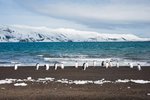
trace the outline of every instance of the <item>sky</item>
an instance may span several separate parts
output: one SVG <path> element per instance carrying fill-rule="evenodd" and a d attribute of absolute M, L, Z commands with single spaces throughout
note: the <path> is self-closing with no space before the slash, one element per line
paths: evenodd
<path fill-rule="evenodd" d="M 101 33 L 111 33 L 111 34 L 115 33 L 122 34 L 122 33 L 133 34 L 137 35 L 141 37 L 146 37 L 150 38 L 150 0 L 0 0 L 0 24 L 3 25 L 19 25 L 40 26 L 45 26 L 51 28 L 71 28 L 79 30 L 88 31 L 95 31 Z"/>

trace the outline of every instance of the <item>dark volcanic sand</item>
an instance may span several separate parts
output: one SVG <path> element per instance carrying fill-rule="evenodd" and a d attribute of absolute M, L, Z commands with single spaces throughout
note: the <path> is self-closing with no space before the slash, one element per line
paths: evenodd
<path fill-rule="evenodd" d="M 53 82 L 49 82 L 48 84 L 38 83 L 34 83 L 28 82 L 26 87 L 16 87 L 12 84 L 8 84 L 0 85 L 0 100 L 150 100 L 150 96 L 147 95 L 147 93 L 150 93 L 150 84 L 139 84 L 128 82 L 130 83 L 106 83 L 102 85 L 90 84 L 82 85 L 78 85 L 72 84 L 72 85 Z M 58 79 L 67 78 L 65 79 L 76 80 L 98 80 L 104 78 L 107 80 L 113 81 L 119 79 L 133 79 L 150 80 L 150 67 L 146 67 L 142 68 L 142 71 L 138 71 L 136 67 L 132 69 L 126 67 L 116 68 L 108 68 L 108 69 L 97 67 L 95 68 L 91 67 L 84 71 L 80 68 L 76 69 L 71 67 L 66 68 L 63 70 L 59 69 L 55 71 L 52 67 L 50 70 L 46 71 L 44 67 L 40 68 L 37 72 L 34 67 L 24 67 L 20 68 L 16 71 L 13 70 L 13 68 L 0 67 L 0 80 L 8 78 L 22 79 L 26 79 L 27 77 L 31 77 L 34 79 L 40 78 L 51 77 Z"/>

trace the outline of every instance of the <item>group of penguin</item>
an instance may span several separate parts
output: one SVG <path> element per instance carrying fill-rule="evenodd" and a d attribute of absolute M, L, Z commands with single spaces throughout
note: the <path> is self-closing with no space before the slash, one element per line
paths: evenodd
<path fill-rule="evenodd" d="M 105 61 L 107 62 L 103 61 L 101 63 L 102 68 L 103 67 L 107 67 L 105 68 L 113 67 L 113 65 L 111 61 Z M 57 70 L 59 66 L 61 69 L 64 69 L 64 64 L 62 63 L 58 64 L 60 63 L 55 63 L 54 65 L 54 69 Z M 85 62 L 84 62 L 82 67 L 84 71 L 85 70 L 89 67 L 89 66 L 87 61 Z M 36 70 L 39 70 L 40 66 L 40 65 L 38 62 L 36 65 Z M 14 69 L 15 70 L 17 70 L 19 65 L 21 64 L 15 64 Z M 49 70 L 49 66 L 50 68 L 49 64 L 45 64 L 46 71 L 47 70 Z M 129 63 L 127 64 L 131 67 L 129 68 L 132 68 L 134 67 L 133 63 Z M 141 69 L 141 65 L 139 64 L 137 64 L 137 67 L 140 72 Z M 77 61 L 75 63 L 75 68 L 78 68 L 79 65 Z M 96 67 L 96 61 L 93 61 L 93 66 Z M 118 63 L 117 61 L 116 66 L 118 69 L 120 65 L 119 66 L 119 62 Z"/>
<path fill-rule="evenodd" d="M 102 60 L 101 66 L 106 68 L 106 69 L 110 67 L 113 67 L 112 61 L 105 61 L 107 62 L 103 61 Z M 85 69 L 88 68 L 88 63 L 86 62 L 84 63 L 83 64 L 83 70 L 87 70 Z M 141 66 L 138 62 L 137 67 L 140 72 L 141 69 L 142 71 Z M 133 63 L 129 63 L 127 64 L 131 67 L 129 68 L 132 68 L 134 67 Z M 118 61 L 117 60 L 116 67 L 119 68 L 120 66 L 120 65 Z M 93 61 L 93 66 L 96 67 L 96 61 Z"/>

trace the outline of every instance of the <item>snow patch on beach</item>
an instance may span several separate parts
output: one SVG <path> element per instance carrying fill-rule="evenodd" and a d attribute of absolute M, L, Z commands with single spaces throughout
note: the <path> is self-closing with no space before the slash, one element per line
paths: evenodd
<path fill-rule="evenodd" d="M 35 81 L 37 82 L 41 82 L 46 81 L 54 81 L 55 78 L 47 77 L 45 78 L 37 78 L 39 79 Z"/>
<path fill-rule="evenodd" d="M 4 80 L 0 80 L 0 85 L 3 84 L 10 84 L 14 82 L 15 81 L 17 80 L 15 79 L 6 79 Z"/>
<path fill-rule="evenodd" d="M 86 80 L 76 80 L 74 81 L 73 82 L 73 83 L 78 85 L 79 84 L 92 84 L 93 82 L 94 81 Z"/>
<path fill-rule="evenodd" d="M 125 80 L 120 79 L 113 81 L 103 79 L 105 78 L 98 80 L 93 80 L 95 81 L 91 80 L 72 80 L 61 78 L 63 79 L 56 79 L 51 77 L 39 78 L 37 80 L 30 78 L 32 77 L 27 77 L 27 79 L 8 79 L 0 80 L 0 85 L 3 84 L 12 84 L 13 82 L 14 86 L 27 86 L 27 83 L 25 82 L 32 82 L 39 83 L 39 82 L 44 84 L 45 83 L 47 84 L 49 82 L 53 82 L 65 84 L 72 84 L 79 85 L 90 84 L 94 84 L 101 85 L 107 83 L 113 83 L 111 84 L 120 83 L 128 83 L 130 82 L 138 84 L 149 84 L 150 82 L 150 81 L 146 80 L 139 80 L 127 79 L 123 79 Z"/>
<path fill-rule="evenodd" d="M 133 82 L 139 84 L 146 84 L 150 83 L 150 81 L 144 80 L 132 80 L 131 78 L 131 82 Z"/>
<path fill-rule="evenodd" d="M 150 93 L 147 93 L 148 96 L 150 96 Z"/>
<path fill-rule="evenodd" d="M 100 80 L 95 81 L 92 83 L 97 84 L 101 84 L 101 85 L 105 83 L 111 83 L 111 81 L 108 81 L 104 79 L 102 79 Z"/>
<path fill-rule="evenodd" d="M 27 84 L 25 83 L 15 83 L 14 86 L 27 86 Z"/>
<path fill-rule="evenodd" d="M 67 84 L 74 84 L 78 85 L 89 84 L 99 84 L 110 83 L 112 81 L 107 81 L 104 79 L 94 81 L 90 80 L 70 80 L 66 79 L 63 79 L 59 80 L 55 81 L 55 82 Z"/>
<path fill-rule="evenodd" d="M 131 81 L 127 79 L 122 80 L 120 79 L 119 79 L 114 82 L 119 83 L 126 83 Z"/>
<path fill-rule="evenodd" d="M 125 83 L 132 82 L 138 84 L 146 84 L 150 83 L 150 81 L 144 80 L 134 80 L 132 79 L 128 80 L 130 79 L 125 79 L 123 80 L 119 79 L 115 81 L 111 81 L 103 79 L 99 80 L 91 81 L 93 80 L 74 80 L 62 79 L 60 80 L 61 79 L 54 81 L 56 82 L 68 84 L 74 84 L 78 85 L 87 84 L 97 84 L 101 85 L 105 83 Z"/>
<path fill-rule="evenodd" d="M 86 80 L 70 80 L 65 79 L 61 80 L 57 80 L 56 82 L 70 84 L 74 84 L 78 85 L 87 84 L 92 84 L 93 82 L 94 81 Z"/>
<path fill-rule="evenodd" d="M 54 82 L 66 84 L 74 84 L 78 85 L 89 84 L 97 84 L 101 85 L 105 83 L 126 83 L 131 82 L 139 84 L 146 84 L 150 83 L 150 81 L 144 80 L 134 80 L 132 79 L 128 80 L 130 79 L 125 79 L 123 80 L 119 79 L 115 81 L 105 80 L 104 78 L 100 80 L 94 80 L 96 81 L 90 80 L 75 80 L 63 79 L 65 78 L 61 79 L 58 79 L 58 80 L 54 78 L 48 77 L 44 78 L 37 78 L 39 79 L 34 81 L 37 82 L 44 82 L 42 83 L 49 82 Z"/>

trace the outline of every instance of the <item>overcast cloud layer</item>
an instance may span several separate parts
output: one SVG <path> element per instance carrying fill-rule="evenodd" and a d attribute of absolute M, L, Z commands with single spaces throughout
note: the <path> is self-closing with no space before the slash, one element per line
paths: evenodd
<path fill-rule="evenodd" d="M 78 29 L 83 30 L 89 30 L 101 32 L 112 33 L 132 33 L 138 35 L 142 37 L 150 37 L 150 0 L 0 0 L 0 24 L 21 24 L 37 26 L 46 26 L 52 28 L 59 28 L 61 27 Z"/>

